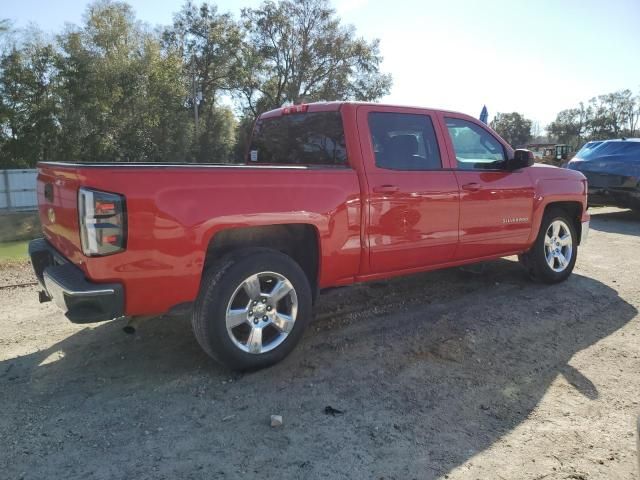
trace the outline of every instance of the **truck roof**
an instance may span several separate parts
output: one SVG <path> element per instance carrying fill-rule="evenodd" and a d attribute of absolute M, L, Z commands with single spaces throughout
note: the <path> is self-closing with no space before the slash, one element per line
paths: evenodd
<path fill-rule="evenodd" d="M 261 118 L 267 118 L 290 113 L 329 111 L 339 111 L 344 105 L 365 106 L 388 107 L 406 109 L 429 110 L 444 113 L 454 113 L 459 114 L 461 113 L 448 110 L 437 109 L 428 107 L 372 102 L 350 101 L 331 101 L 329 102 L 316 102 L 299 104 L 281 107 L 265 112 L 258 117 Z"/>

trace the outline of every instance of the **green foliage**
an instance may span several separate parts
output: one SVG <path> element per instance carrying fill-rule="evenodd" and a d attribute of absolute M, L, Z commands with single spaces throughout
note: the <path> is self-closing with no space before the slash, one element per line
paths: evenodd
<path fill-rule="evenodd" d="M 516 112 L 510 113 L 497 113 L 490 125 L 494 130 L 512 146 L 515 148 L 526 144 L 531 138 L 532 121 L 527 119 L 522 115 Z"/>
<path fill-rule="evenodd" d="M 4 34 L 9 32 L 11 29 L 11 21 L 8 19 L 0 19 L 0 34 Z"/>
<path fill-rule="evenodd" d="M 122 1 L 98 0 L 88 6 L 81 26 L 71 26 L 51 40 L 31 31 L 22 37 L 11 30 L 10 22 L 0 20 L 0 167 L 33 167 L 38 160 L 75 161 L 226 162 L 241 159 L 255 114 L 291 102 L 322 100 L 373 100 L 389 92 L 390 77 L 379 72 L 380 59 L 377 41 L 369 42 L 356 37 L 353 27 L 344 26 L 325 0 L 290 0 L 268 1 L 255 10 L 243 9 L 241 22 L 218 12 L 214 4 L 186 2 L 170 26 L 152 31 L 137 20 L 131 6 Z M 233 111 L 242 113 L 238 121 Z"/>
<path fill-rule="evenodd" d="M 13 46 L 0 60 L 0 145 L 0 168 L 13 167 L 28 167 L 34 164 L 33 159 L 43 159 L 50 158 L 58 143 L 58 126 L 56 115 L 59 107 L 57 67 L 58 54 L 53 46 L 36 37 L 19 48 Z"/>
<path fill-rule="evenodd" d="M 136 22 L 130 7 L 123 3 L 100 2 L 89 6 L 85 27 L 70 30 L 59 36 L 62 58 L 60 69 L 62 108 L 60 116 L 62 150 L 68 158 L 90 161 L 173 161 L 186 159 L 189 147 L 188 113 L 183 105 L 186 92 L 181 77 L 181 60 L 173 51 L 163 51 L 158 38 L 142 29 Z"/>
<path fill-rule="evenodd" d="M 233 158 L 235 162 L 240 163 L 245 161 L 252 132 L 254 120 L 251 115 L 245 115 L 240 120 L 237 125 L 235 134 L 236 140 L 233 151 Z"/>
<path fill-rule="evenodd" d="M 638 122 L 640 118 L 640 95 L 634 97 L 632 92 L 627 89 L 592 98 L 586 105 L 581 102 L 578 107 L 564 110 L 558 113 L 556 120 L 547 127 L 549 134 L 556 137 L 559 142 L 570 144 L 576 147 L 590 140 L 600 140 L 624 137 L 635 137 L 638 133 Z"/>
<path fill-rule="evenodd" d="M 377 99 L 389 92 L 391 85 L 391 77 L 379 72 L 381 60 L 378 41 L 369 42 L 356 36 L 354 27 L 342 25 L 339 17 L 326 0 L 282 0 L 278 2 L 267 0 L 258 9 L 242 9 L 243 28 L 246 34 L 243 49 L 243 75 L 238 89 L 243 97 L 246 108 L 254 115 L 287 103 L 354 99 L 364 101 Z"/>
<path fill-rule="evenodd" d="M 198 7 L 189 1 L 175 17 L 173 25 L 163 32 L 164 47 L 179 54 L 182 64 L 182 81 L 189 92 L 187 103 L 189 109 L 198 115 L 198 123 L 191 151 L 192 159 L 198 162 L 227 161 L 231 158 L 235 140 L 235 119 L 229 107 L 220 106 L 218 101 L 221 94 L 232 90 L 239 79 L 241 34 L 240 28 L 228 14 L 218 14 L 215 6 L 205 3 Z"/>

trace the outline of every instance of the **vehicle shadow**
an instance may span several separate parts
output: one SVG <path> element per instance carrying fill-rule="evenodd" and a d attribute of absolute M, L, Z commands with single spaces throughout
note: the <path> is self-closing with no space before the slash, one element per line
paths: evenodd
<path fill-rule="evenodd" d="M 196 345 L 187 318 L 163 318 L 144 324 L 135 336 L 123 335 L 120 321 L 82 330 L 44 350 L 0 362 L 0 389 L 4 394 L 0 435 L 20 431 L 0 456 L 0 466 L 11 477 L 27 470 L 34 479 L 64 471 L 66 477 L 216 478 L 242 476 L 252 478 L 439 478 L 495 443 L 526 419 L 558 375 L 589 402 L 599 397 L 598 386 L 571 364 L 572 356 L 616 331 L 637 315 L 637 310 L 618 296 L 617 291 L 593 279 L 574 274 L 566 283 L 550 287 L 529 283 L 516 261 L 498 260 L 472 270 L 453 269 L 337 290 L 319 299 L 315 321 L 294 353 L 272 369 L 236 376 L 207 358 Z M 284 414 L 284 428 L 269 428 L 269 414 Z"/>
<path fill-rule="evenodd" d="M 611 233 L 615 233 L 629 235 L 640 236 L 640 212 L 632 210 L 618 210 L 591 208 L 589 212 L 591 216 L 590 226 L 595 230 Z"/>

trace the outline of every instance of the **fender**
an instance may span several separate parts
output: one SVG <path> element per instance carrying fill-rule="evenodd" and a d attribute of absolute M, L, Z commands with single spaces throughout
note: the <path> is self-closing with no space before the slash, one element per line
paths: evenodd
<path fill-rule="evenodd" d="M 529 239 L 529 245 L 533 244 L 538 235 L 543 215 L 548 206 L 555 203 L 566 202 L 572 202 L 581 205 L 580 216 L 580 220 L 584 221 L 588 219 L 587 208 L 587 185 L 585 177 L 580 175 L 583 178 L 575 180 L 566 178 L 538 178 L 534 180 L 534 197 L 532 217 L 532 227 Z"/>

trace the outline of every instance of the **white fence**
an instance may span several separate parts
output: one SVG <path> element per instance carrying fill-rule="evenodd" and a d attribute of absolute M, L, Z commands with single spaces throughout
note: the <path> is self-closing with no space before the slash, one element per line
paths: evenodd
<path fill-rule="evenodd" d="M 37 169 L 17 169 L 15 170 L 0 170 L 0 212 L 13 211 L 24 211 L 35 210 L 37 207 L 36 185 Z"/>

